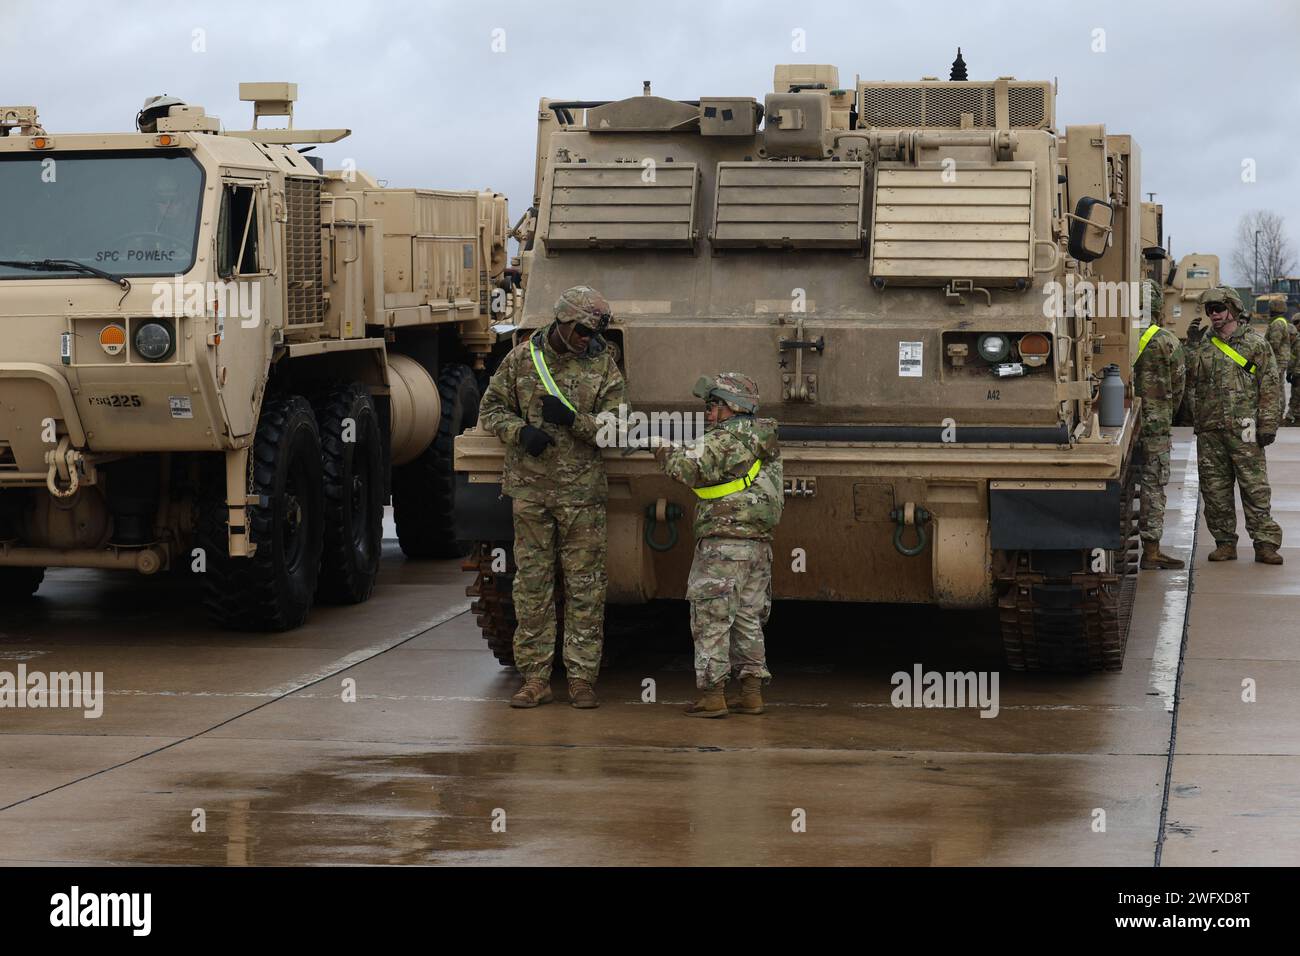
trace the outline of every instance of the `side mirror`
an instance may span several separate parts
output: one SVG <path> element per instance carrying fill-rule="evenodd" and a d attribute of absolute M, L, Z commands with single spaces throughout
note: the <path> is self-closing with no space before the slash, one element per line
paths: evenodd
<path fill-rule="evenodd" d="M 1069 231 L 1068 248 L 1070 255 L 1081 262 L 1091 262 L 1101 257 L 1108 247 L 1112 229 L 1114 210 L 1110 203 L 1090 197 L 1083 197 L 1077 203 Z"/>

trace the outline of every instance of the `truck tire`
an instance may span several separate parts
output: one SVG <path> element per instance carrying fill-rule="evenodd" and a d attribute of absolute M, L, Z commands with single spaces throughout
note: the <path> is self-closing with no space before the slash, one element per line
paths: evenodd
<path fill-rule="evenodd" d="M 9 601 L 24 601 L 33 597 L 43 581 L 46 569 L 42 567 L 0 567 L 0 600 Z"/>
<path fill-rule="evenodd" d="M 315 600 L 331 604 L 355 604 L 363 602 L 372 594 L 382 552 L 384 476 L 380 424 L 372 398 L 365 386 L 356 383 L 335 387 L 314 405 L 322 447 L 324 504 L 323 549 Z"/>
<path fill-rule="evenodd" d="M 438 378 L 442 414 L 437 437 L 417 459 L 393 469 L 392 498 L 399 545 L 406 556 L 413 559 L 445 559 L 465 556 L 469 550 L 468 543 L 456 541 L 454 526 L 455 479 L 453 465 L 453 444 L 456 436 L 477 423 L 480 395 L 473 371 L 463 365 L 451 365 L 443 369 Z"/>
<path fill-rule="evenodd" d="M 321 563 L 324 505 L 321 444 L 316 418 L 310 404 L 299 395 L 265 399 L 252 452 L 252 494 L 269 498 L 267 507 L 249 506 L 247 513 L 251 540 L 258 546 L 252 558 L 230 558 L 227 546 L 224 470 L 213 467 L 201 499 L 198 539 L 206 554 L 206 569 L 202 577 L 203 603 L 212 621 L 220 626 L 245 631 L 286 631 L 302 625 L 312 605 Z"/>

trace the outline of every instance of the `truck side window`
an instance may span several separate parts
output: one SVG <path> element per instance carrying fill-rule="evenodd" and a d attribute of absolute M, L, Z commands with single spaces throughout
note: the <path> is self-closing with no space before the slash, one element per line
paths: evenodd
<path fill-rule="evenodd" d="M 227 183 L 223 187 L 217 242 L 218 272 L 223 278 L 238 274 L 246 275 L 259 273 L 258 239 L 259 227 L 257 216 L 256 191 L 254 187 Z"/>

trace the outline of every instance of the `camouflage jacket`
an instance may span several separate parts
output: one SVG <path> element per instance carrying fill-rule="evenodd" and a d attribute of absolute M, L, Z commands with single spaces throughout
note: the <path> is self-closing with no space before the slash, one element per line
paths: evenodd
<path fill-rule="evenodd" d="M 663 459 L 662 466 L 669 476 L 693 488 L 717 485 L 745 475 L 758 458 L 761 462 L 759 474 L 749 488 L 714 499 L 697 498 L 694 533 L 697 540 L 707 537 L 743 538 L 770 541 L 781 516 L 784 502 L 782 466 L 776 421 L 740 414 L 712 426 L 695 446 L 676 448 Z"/>
<path fill-rule="evenodd" d="M 543 423 L 542 399 L 547 393 L 531 358 L 528 339 L 518 345 L 503 359 L 480 404 L 479 424 L 506 444 L 502 492 L 517 499 L 541 501 L 550 493 L 559 492 L 569 504 L 604 502 L 608 494 L 604 466 L 596 440 L 601 425 L 596 416 L 608 412 L 616 415 L 625 398 L 625 383 L 612 351 L 600 336 L 590 338 L 586 355 L 558 354 L 548 341 L 549 326 L 530 336 L 543 358 L 556 385 L 578 412 L 572 427 Z M 534 458 L 521 446 L 520 434 L 527 423 L 543 430 L 556 441 Z"/>
<path fill-rule="evenodd" d="M 1195 432 L 1240 431 L 1245 427 L 1243 419 L 1254 419 L 1256 433 L 1276 433 L 1280 421 L 1282 388 L 1276 360 L 1272 349 L 1258 331 L 1242 321 L 1225 342 L 1258 368 L 1256 374 L 1251 375 L 1215 346 L 1211 331 L 1207 333 L 1196 346 L 1190 349 L 1187 358 L 1187 387 Z"/>
<path fill-rule="evenodd" d="M 1289 327 L 1289 336 L 1290 362 L 1285 372 L 1293 376 L 1300 371 L 1300 329 L 1292 322 Z"/>
<path fill-rule="evenodd" d="M 1134 366 L 1134 393 L 1142 398 L 1141 425 L 1141 437 L 1149 443 L 1169 440 L 1173 418 L 1182 401 L 1186 374 L 1183 348 L 1176 335 L 1166 329 L 1161 329 L 1148 342 Z"/>
<path fill-rule="evenodd" d="M 1293 334 L 1293 325 L 1282 316 L 1271 318 L 1265 330 L 1265 337 L 1274 352 L 1280 374 L 1285 374 L 1291 365 L 1292 355 L 1291 351 Z"/>

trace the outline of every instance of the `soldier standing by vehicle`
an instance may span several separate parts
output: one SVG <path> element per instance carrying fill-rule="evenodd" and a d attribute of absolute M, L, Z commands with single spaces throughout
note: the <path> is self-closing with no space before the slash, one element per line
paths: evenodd
<path fill-rule="evenodd" d="M 1289 372 L 1292 361 L 1292 341 L 1296 332 L 1286 317 L 1286 305 L 1284 301 L 1275 300 L 1270 303 L 1271 317 L 1264 336 L 1273 350 L 1276 359 L 1279 375 L 1285 379 L 1289 379 Z M 1279 415 L 1284 416 L 1286 409 L 1286 390 L 1283 384 L 1279 390 Z"/>
<path fill-rule="evenodd" d="M 606 582 L 606 476 L 597 441 L 601 413 L 615 413 L 625 398 L 625 384 L 610 347 L 601 335 L 612 318 L 609 303 L 591 287 L 579 286 L 565 290 L 554 308 L 555 321 L 515 347 L 500 364 L 481 403 L 479 422 L 506 445 L 502 491 L 513 499 L 515 575 L 512 594 L 518 622 L 514 637 L 515 664 L 525 681 L 509 704 L 525 709 L 552 701 L 550 678 L 556 640 L 555 567 L 558 556 L 564 583 L 564 658 L 572 706 L 585 709 L 599 706 L 593 689 L 601 660 Z"/>
<path fill-rule="evenodd" d="M 1288 426 L 1293 426 L 1300 422 L 1300 388 L 1296 388 L 1300 383 L 1300 312 L 1291 318 L 1289 328 L 1290 362 L 1285 370 L 1285 379 L 1291 386 L 1288 410 L 1283 423 Z"/>
<path fill-rule="evenodd" d="M 730 708 L 744 714 L 763 714 L 762 682 L 772 677 L 767 669 L 762 627 L 769 615 L 771 603 L 772 536 L 783 509 L 783 478 L 776 421 L 756 418 L 759 394 L 755 381 L 742 373 L 724 372 L 713 379 L 701 378 L 692 392 L 706 402 L 708 427 L 705 436 L 694 447 L 656 447 L 654 456 L 669 476 L 692 488 L 698 499 L 694 524 L 696 549 L 685 595 L 690 600 L 697 687 L 705 693 L 684 712 L 690 717 L 726 717 Z M 741 682 L 741 694 L 729 699 L 724 696 L 726 682 L 733 674 Z"/>
<path fill-rule="evenodd" d="M 1239 487 L 1248 531 L 1254 542 L 1257 562 L 1280 566 L 1281 529 L 1270 513 L 1271 499 L 1264 449 L 1275 440 L 1280 414 L 1280 382 L 1275 355 L 1263 337 L 1242 320 L 1243 304 L 1236 290 L 1222 286 L 1203 291 L 1201 302 L 1213 328 L 1200 339 L 1188 358 L 1187 386 L 1191 399 L 1198 452 L 1201 489 L 1205 499 L 1205 520 L 1217 545 L 1209 561 L 1235 560 L 1237 535 L 1233 483 Z"/>
<path fill-rule="evenodd" d="M 1158 324 L 1162 317 L 1163 295 L 1159 285 L 1148 279 L 1143 283 L 1149 297 L 1150 323 L 1139 340 L 1133 375 L 1135 394 L 1142 398 L 1140 439 L 1142 454 L 1140 535 L 1143 544 L 1142 569 L 1181 569 L 1185 563 L 1160 551 L 1166 501 L 1165 486 L 1168 482 L 1170 473 L 1171 428 L 1174 415 L 1182 401 L 1185 383 L 1184 354 L 1178 337 Z"/>

